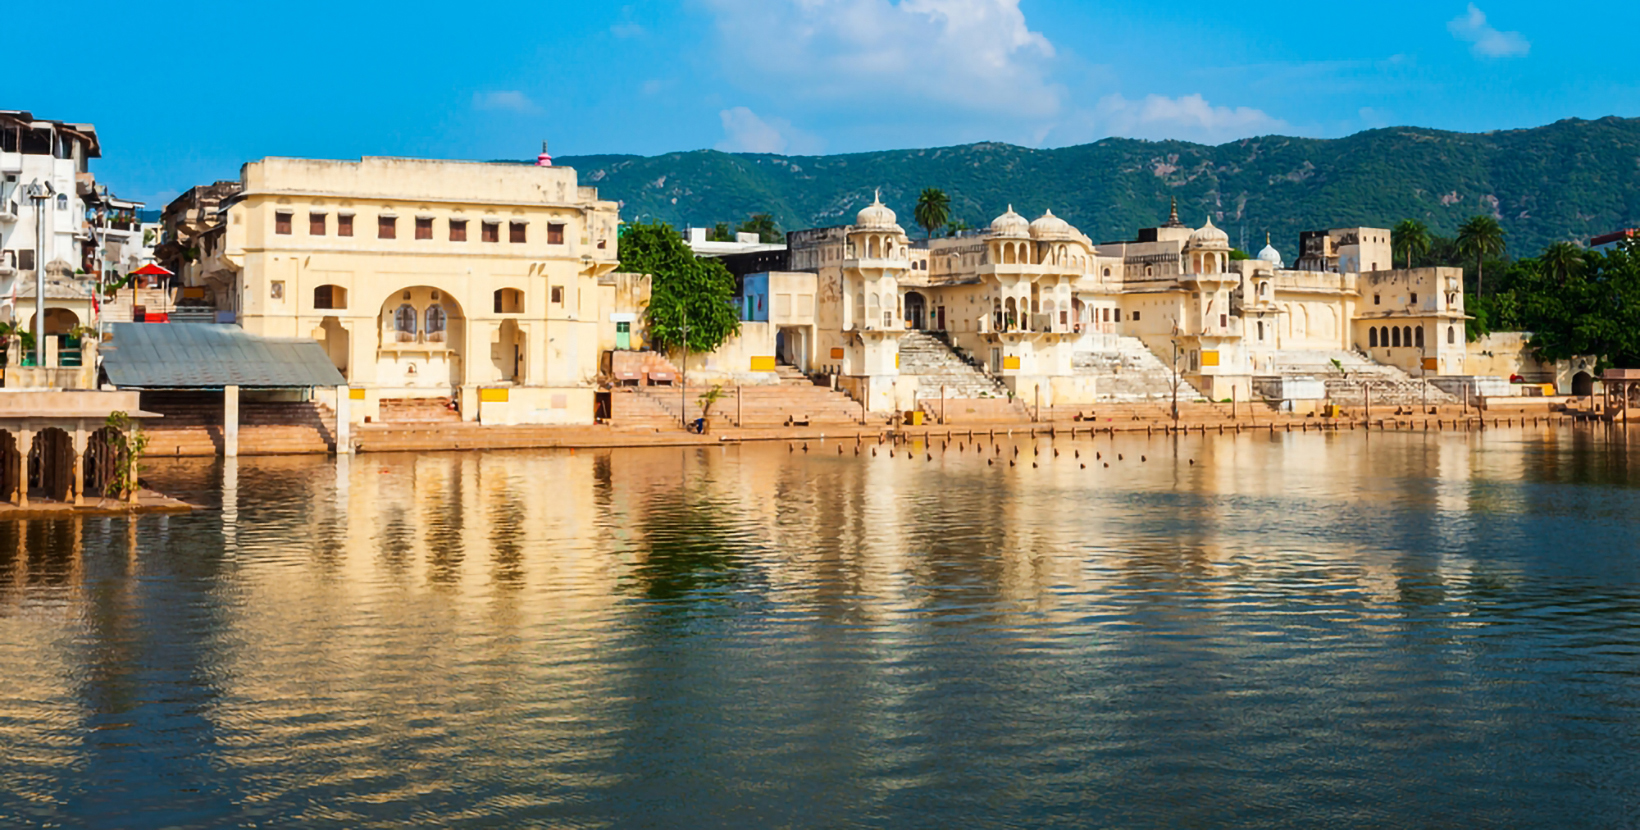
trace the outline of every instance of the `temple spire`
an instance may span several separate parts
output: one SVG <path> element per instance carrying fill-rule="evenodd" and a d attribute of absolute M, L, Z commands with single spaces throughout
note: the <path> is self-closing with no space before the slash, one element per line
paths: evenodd
<path fill-rule="evenodd" d="M 1162 227 L 1172 228 L 1185 227 L 1180 219 L 1177 207 L 1177 198 L 1173 196 L 1171 203 L 1170 216 L 1168 220 Z"/>

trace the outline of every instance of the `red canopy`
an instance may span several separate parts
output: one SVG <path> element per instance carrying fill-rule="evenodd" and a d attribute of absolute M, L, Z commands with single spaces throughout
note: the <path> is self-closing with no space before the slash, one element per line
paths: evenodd
<path fill-rule="evenodd" d="M 132 275 L 139 276 L 174 276 L 172 272 L 154 263 L 150 263 L 133 272 Z"/>

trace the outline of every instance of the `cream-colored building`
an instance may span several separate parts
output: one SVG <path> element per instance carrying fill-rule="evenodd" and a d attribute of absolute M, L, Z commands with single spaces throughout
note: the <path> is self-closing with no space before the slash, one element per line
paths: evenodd
<path fill-rule="evenodd" d="M 1002 393 L 1046 405 L 1077 405 L 1131 394 L 1131 383 L 1101 365 L 1124 365 L 1128 378 L 1149 376 L 1153 393 L 1182 378 L 1204 396 L 1247 400 L 1258 377 L 1325 373 L 1337 366 L 1364 366 L 1414 377 L 1464 374 L 1466 353 L 1460 269 L 1375 270 L 1390 265 L 1390 231 L 1368 227 L 1305 233 L 1298 267 L 1289 268 L 1270 244 L 1254 259 L 1233 259 L 1228 235 L 1210 221 L 1191 229 L 1174 212 L 1167 223 L 1140 231 L 1134 241 L 1097 244 L 1050 211 L 1032 221 L 1010 209 L 980 232 L 913 245 L 888 208 L 877 201 L 860 212 L 853 225 L 791 233 L 790 269 L 816 274 L 814 319 L 782 332 L 799 348 L 774 348 L 781 358 L 810 372 L 840 375 L 841 385 L 876 411 L 910 409 L 931 392 L 901 361 L 901 345 L 917 332 L 933 332 L 959 357 L 982 368 Z"/>
<path fill-rule="evenodd" d="M 576 170 L 560 167 L 368 157 L 358 161 L 269 158 L 243 166 L 239 190 L 221 200 L 219 241 L 212 232 L 194 281 L 213 290 L 218 308 L 232 309 L 248 333 L 281 337 L 308 336 L 322 343 L 351 386 L 354 418 L 380 417 L 382 401 L 449 398 L 465 419 L 496 423 L 591 424 L 600 348 L 599 278 L 614 271 L 617 261 L 618 205 L 599 199 L 595 188 L 579 186 Z"/>

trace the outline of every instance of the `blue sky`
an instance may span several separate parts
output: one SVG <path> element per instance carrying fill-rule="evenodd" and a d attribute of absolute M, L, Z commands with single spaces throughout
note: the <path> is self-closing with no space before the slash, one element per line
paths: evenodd
<path fill-rule="evenodd" d="M 703 148 L 794 153 L 832 153 L 998 140 L 1033 146 L 1065 146 L 1113 135 L 1213 142 L 1273 133 L 1326 137 L 1403 124 L 1469 131 L 1534 126 L 1569 117 L 1640 116 L 1640 61 L 1631 44 L 1640 27 L 1640 3 L 1546 5 L 1518 0 L 1386 2 L 1142 3 L 1081 0 L 679 0 L 281 5 L 217 2 L 147 5 L 86 2 L 76 5 L 72 56 L 39 72 L 18 58 L 0 78 L 0 106 L 99 126 L 106 155 L 94 168 L 119 193 L 158 205 L 191 184 L 236 177 L 240 163 L 269 155 L 349 158 L 372 154 L 479 159 L 532 157 L 545 137 L 556 154 L 659 153 Z M 60 31 L 59 4 L 29 3 L 8 9 L 8 29 Z M 107 69 L 60 70 L 99 59 Z"/>

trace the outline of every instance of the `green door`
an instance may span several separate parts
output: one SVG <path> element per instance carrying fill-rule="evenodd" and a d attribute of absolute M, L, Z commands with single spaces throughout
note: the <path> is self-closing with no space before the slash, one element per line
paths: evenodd
<path fill-rule="evenodd" d="M 626 322 L 618 322 L 616 325 L 616 335 L 617 339 L 616 348 L 619 350 L 630 350 L 630 323 Z"/>

